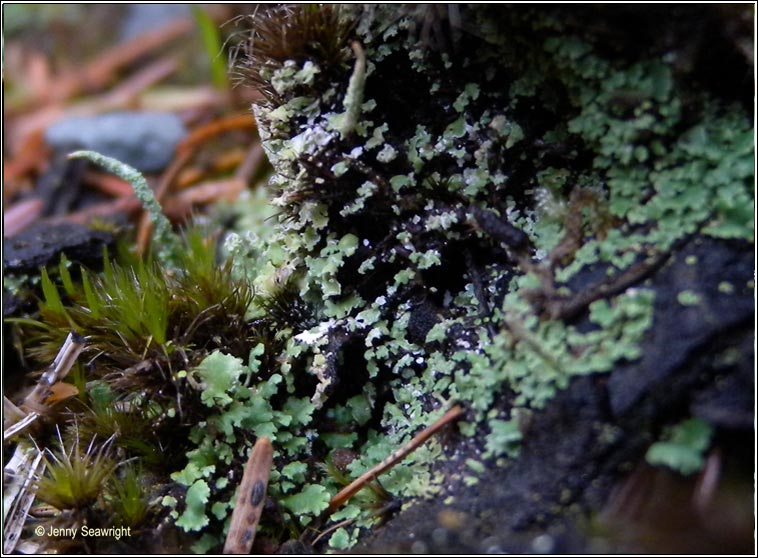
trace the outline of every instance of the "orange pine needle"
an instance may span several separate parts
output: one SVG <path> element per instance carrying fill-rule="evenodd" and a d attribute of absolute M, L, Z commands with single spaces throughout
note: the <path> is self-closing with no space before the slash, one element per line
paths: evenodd
<path fill-rule="evenodd" d="M 423 430 L 405 445 L 394 452 L 378 464 L 363 474 L 343 489 L 331 499 L 327 510 L 328 514 L 333 512 L 373 480 L 403 459 L 424 443 L 441 428 L 452 421 L 462 416 L 464 412 L 460 405 L 455 405 L 433 424 Z"/>
<path fill-rule="evenodd" d="M 212 121 L 193 130 L 178 146 L 177 151 L 181 153 L 186 150 L 195 150 L 198 145 L 217 135 L 236 129 L 249 129 L 251 130 L 255 128 L 255 119 L 248 113 L 229 116 Z"/>
<path fill-rule="evenodd" d="M 89 170 L 84 173 L 84 181 L 89 185 L 104 193 L 114 197 L 132 196 L 133 192 L 131 185 L 126 181 L 113 175 L 98 171 Z"/>

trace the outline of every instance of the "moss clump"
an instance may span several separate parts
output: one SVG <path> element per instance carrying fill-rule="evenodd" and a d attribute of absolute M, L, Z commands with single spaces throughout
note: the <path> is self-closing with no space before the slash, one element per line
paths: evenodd
<path fill-rule="evenodd" d="M 149 356 L 169 360 L 177 349 L 189 347 L 206 352 L 218 346 L 231 347 L 246 346 L 245 338 L 250 335 L 243 318 L 252 298 L 252 290 L 247 283 L 233 277 L 231 260 L 219 266 L 216 260 L 216 249 L 212 239 L 206 237 L 201 227 L 187 231 L 182 240 L 177 270 L 155 260 L 138 260 L 125 255 L 127 262 L 119 263 L 105 255 L 104 269 L 101 275 L 79 268 L 79 281 L 75 279 L 64 256 L 57 270 L 60 286 L 56 285 L 44 269 L 41 282 L 43 299 L 40 303 L 40 317 L 38 321 L 14 320 L 23 325 L 29 344 L 29 354 L 43 362 L 51 362 L 71 328 L 87 338 L 86 355 L 100 355 L 101 374 L 134 365 Z"/>

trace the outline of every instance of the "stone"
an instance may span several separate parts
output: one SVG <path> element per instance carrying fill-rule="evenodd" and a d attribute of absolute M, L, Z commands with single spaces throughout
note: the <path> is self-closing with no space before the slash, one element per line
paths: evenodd
<path fill-rule="evenodd" d="M 167 166 L 173 157 L 177 144 L 186 136 L 187 131 L 181 120 L 175 114 L 152 112 L 120 112 L 93 116 L 72 117 L 58 122 L 48 128 L 45 135 L 46 142 L 56 151 L 93 150 L 134 167 L 141 172 L 159 172 Z"/>

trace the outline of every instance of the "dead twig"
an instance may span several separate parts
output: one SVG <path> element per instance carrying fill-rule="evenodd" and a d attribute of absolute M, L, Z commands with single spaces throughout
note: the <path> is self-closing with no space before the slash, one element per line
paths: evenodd
<path fill-rule="evenodd" d="M 66 222 L 73 223 L 86 224 L 95 219 L 104 218 L 121 214 L 131 214 L 139 210 L 142 206 L 141 202 L 137 199 L 136 195 L 130 195 L 117 198 L 113 200 L 92 205 L 78 211 L 59 218 L 54 218 L 46 220 L 46 222 L 53 223 Z"/>
<path fill-rule="evenodd" d="M 245 158 L 247 150 L 241 146 L 227 150 L 220 154 L 211 161 L 206 163 L 184 169 L 176 179 L 175 188 L 180 190 L 203 181 L 208 176 L 214 177 L 220 174 L 226 174 L 238 168 Z"/>
<path fill-rule="evenodd" d="M 721 452 L 717 448 L 711 451 L 699 475 L 692 498 L 693 507 L 701 518 L 705 521 L 708 519 L 708 514 L 718 488 L 723 466 Z"/>
<path fill-rule="evenodd" d="M 445 425 L 461 417 L 464 412 L 461 406 L 455 405 L 433 424 L 420 432 L 405 445 L 400 448 L 352 482 L 332 498 L 327 509 L 327 515 L 332 513 L 363 488 L 371 481 L 375 479 L 422 445 L 432 436 Z"/>
<path fill-rule="evenodd" d="M 168 200 L 163 206 L 164 214 L 175 220 L 182 220 L 192 213 L 193 206 L 205 204 L 223 200 L 233 202 L 244 188 L 245 183 L 234 177 L 227 179 L 206 182 L 191 187 Z"/>
<path fill-rule="evenodd" d="M 252 129 L 254 125 L 249 123 L 252 119 L 248 117 L 236 116 L 218 121 L 213 125 L 206 126 L 195 132 L 177 148 L 177 156 L 163 174 L 155 192 L 156 199 L 164 206 L 164 212 L 168 215 L 183 217 L 191 210 L 191 205 L 195 203 L 205 203 L 219 199 L 234 201 L 247 186 L 249 179 L 265 157 L 262 146 L 257 142 L 253 145 L 237 168 L 232 179 L 215 181 L 196 186 L 193 190 L 183 193 L 174 200 L 164 201 L 173 184 L 178 180 L 181 172 L 195 156 L 202 143 L 218 134 L 235 129 Z M 144 213 L 139 222 L 137 230 L 137 245 L 139 253 L 145 253 L 152 233 L 152 226 L 148 214 Z"/>
<path fill-rule="evenodd" d="M 117 198 L 129 196 L 133 194 L 133 190 L 130 184 L 126 181 L 111 174 L 94 170 L 88 170 L 84 172 L 83 181 L 103 193 Z"/>
<path fill-rule="evenodd" d="M 105 111 L 136 104 L 140 94 L 150 87 L 164 80 L 176 71 L 179 67 L 179 63 L 174 57 L 166 56 L 148 64 L 132 75 L 125 79 L 110 91 L 100 96 L 93 102 L 96 112 Z"/>
<path fill-rule="evenodd" d="M 270 440 L 266 437 L 261 437 L 256 441 L 245 469 L 237 496 L 237 500 L 230 522 L 230 526 L 223 550 L 224 554 L 249 554 L 253 544 L 256 530 L 265 501 L 267 486 L 273 459 L 273 450 Z"/>
<path fill-rule="evenodd" d="M 4 525 L 3 554 L 13 553 L 16 548 L 30 508 L 34 500 L 35 494 L 33 482 L 43 474 L 45 467 L 42 451 L 27 440 L 23 440 L 19 443 L 10 459 L 4 468 L 3 505 Z"/>
<path fill-rule="evenodd" d="M 53 385 L 66 376 L 73 366 L 78 356 L 85 347 L 85 339 L 77 333 L 72 331 L 67 337 L 58 354 L 49 368 L 43 373 L 34 389 L 26 397 L 20 406 L 22 410 L 29 409 L 28 414 L 21 420 L 4 429 L 4 441 L 8 439 L 22 431 L 36 420 L 47 405 L 46 401 L 51 394 Z"/>
<path fill-rule="evenodd" d="M 580 292 L 568 299 L 556 299 L 549 301 L 546 310 L 548 318 L 556 320 L 570 320 L 576 317 L 588 306 L 597 300 L 618 294 L 635 284 L 638 283 L 663 266 L 670 257 L 673 252 L 665 251 L 653 255 L 633 265 L 619 274 Z"/>
<path fill-rule="evenodd" d="M 172 219 L 181 220 L 191 213 L 193 206 L 215 202 L 221 200 L 231 202 L 235 201 L 246 188 L 253 173 L 258 167 L 263 159 L 264 153 L 261 145 L 257 142 L 248 152 L 244 159 L 238 166 L 233 177 L 229 178 L 204 182 L 190 187 L 167 200 L 163 206 L 164 213 Z"/>
<path fill-rule="evenodd" d="M 261 143 L 257 142 L 251 147 L 246 156 L 235 172 L 235 177 L 247 183 L 252 177 L 254 173 L 265 160 L 265 153 Z"/>
<path fill-rule="evenodd" d="M 45 142 L 42 129 L 27 135 L 16 149 L 12 149 L 12 157 L 3 160 L 3 200 L 7 201 L 20 190 L 23 179 L 35 172 L 39 172 L 47 160 L 50 151 Z"/>
<path fill-rule="evenodd" d="M 355 522 L 355 518 L 350 518 L 341 521 L 333 525 L 326 529 L 322 532 L 315 538 L 311 544 L 311 546 L 315 546 L 318 542 L 328 535 L 340 528 L 345 527 Z"/>

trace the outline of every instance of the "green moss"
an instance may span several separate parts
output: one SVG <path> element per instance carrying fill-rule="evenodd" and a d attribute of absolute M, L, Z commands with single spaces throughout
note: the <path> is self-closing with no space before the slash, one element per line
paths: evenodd
<path fill-rule="evenodd" d="M 49 458 L 44 456 L 46 466 L 44 475 L 35 481 L 36 487 L 36 498 L 60 510 L 71 510 L 80 513 L 94 505 L 104 490 L 105 484 L 112 476 L 116 468 L 116 464 L 106 452 L 107 446 L 96 448 L 91 445 L 83 453 L 79 448 L 77 439 L 73 447 L 67 449 L 63 447 L 64 441 L 59 439 L 62 448 L 56 454 L 48 450 Z"/>
<path fill-rule="evenodd" d="M 150 507 L 147 497 L 143 488 L 144 472 L 141 467 L 131 464 L 127 464 L 122 469 L 118 478 L 113 479 L 109 488 L 110 495 L 107 499 L 107 504 L 113 517 L 114 524 L 136 527 L 141 525 L 147 518 Z"/>

